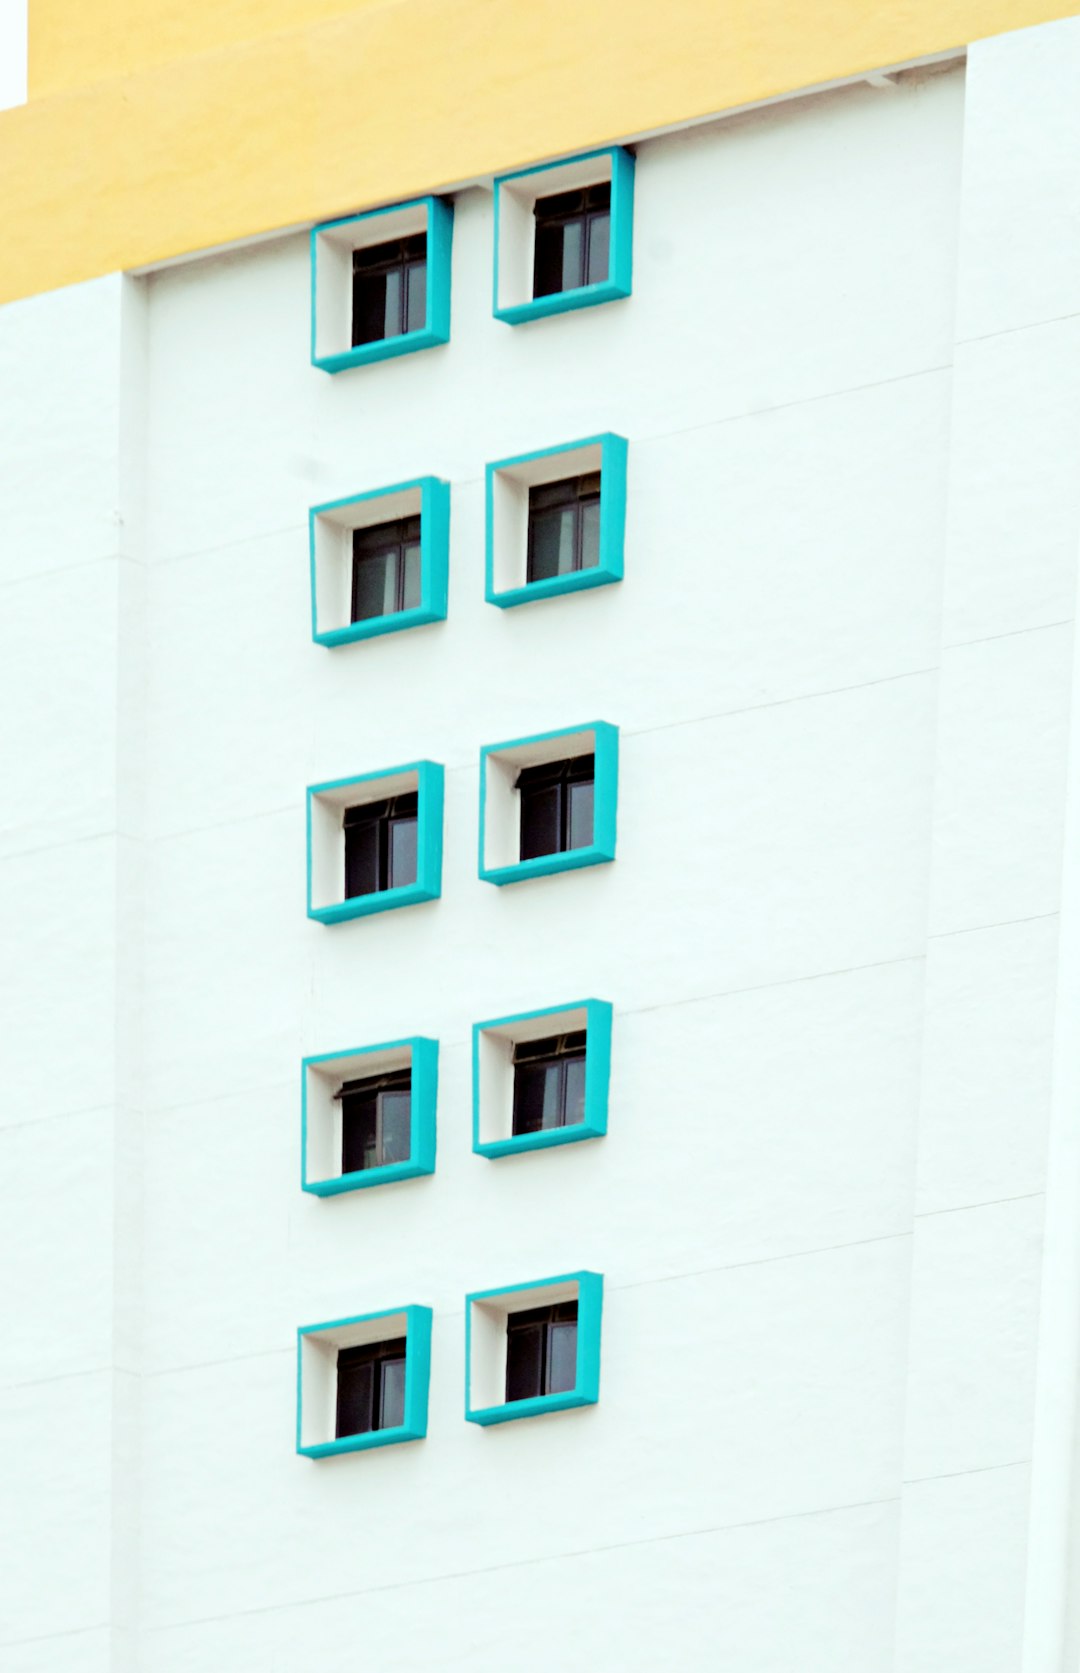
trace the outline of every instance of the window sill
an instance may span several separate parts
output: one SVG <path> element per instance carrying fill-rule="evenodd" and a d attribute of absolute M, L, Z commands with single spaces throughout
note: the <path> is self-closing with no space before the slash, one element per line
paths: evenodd
<path fill-rule="evenodd" d="M 481 879 L 497 886 L 517 883 L 570 870 L 579 869 L 613 861 L 615 852 L 597 844 L 534 858 L 498 867 L 480 867 L 479 874 Z"/>
<path fill-rule="evenodd" d="M 630 287 L 621 285 L 615 280 L 610 279 L 529 300 L 531 301 L 494 308 L 495 317 L 512 326 L 566 312 L 628 298 L 631 293 Z"/>
<path fill-rule="evenodd" d="M 587 1119 L 572 1125 L 485 1142 L 476 1142 L 473 1147 L 476 1154 L 492 1159 L 536 1150 L 540 1150 L 605 1136 L 606 1126 L 593 1125 Z"/>
<path fill-rule="evenodd" d="M 406 1425 L 400 1425 L 392 1428 L 373 1431 L 355 1436 L 343 1437 L 333 1441 L 298 1447 L 297 1451 L 304 1456 L 315 1459 L 319 1459 L 391 1445 L 425 1439 L 425 1431 L 413 1429 Z"/>
<path fill-rule="evenodd" d="M 306 1191 L 321 1197 L 326 1197 L 371 1187 L 386 1185 L 431 1175 L 435 1167 L 425 1165 L 421 1160 L 409 1161 L 373 1167 L 323 1180 L 304 1183 L 302 1188 Z"/>
<path fill-rule="evenodd" d="M 428 888 L 418 882 L 409 885 L 371 893 L 321 907 L 308 906 L 308 916 L 324 924 L 331 925 L 357 918 L 438 899 L 440 890 Z"/>
<path fill-rule="evenodd" d="M 623 580 L 622 573 L 601 564 L 587 569 L 569 573 L 562 576 L 547 578 L 498 592 L 488 590 L 487 602 L 504 609 L 534 603 L 548 598 L 606 585 Z"/>
<path fill-rule="evenodd" d="M 597 1404 L 596 1397 L 572 1390 L 566 1392 L 533 1397 L 467 1412 L 467 1420 L 484 1426 L 537 1417 L 551 1413 Z"/>
<path fill-rule="evenodd" d="M 334 373 L 442 345 L 449 341 L 449 332 L 443 333 L 434 327 L 425 327 L 424 329 L 406 333 L 360 345 L 338 353 L 313 358 L 313 365 L 329 373 Z"/>
<path fill-rule="evenodd" d="M 314 642 L 327 647 L 335 647 L 446 620 L 446 611 L 435 608 L 427 609 L 419 606 L 414 608 L 367 619 L 343 627 L 313 634 Z"/>

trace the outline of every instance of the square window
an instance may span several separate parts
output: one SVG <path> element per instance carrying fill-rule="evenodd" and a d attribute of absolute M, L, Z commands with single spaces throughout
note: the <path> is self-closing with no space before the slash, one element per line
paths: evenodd
<path fill-rule="evenodd" d="M 386 1044 L 305 1058 L 302 1065 L 302 1186 L 305 1191 L 327 1196 L 432 1174 L 435 1168 L 438 1042 L 418 1036 Z"/>
<path fill-rule="evenodd" d="M 584 726 L 486 747 L 480 753 L 480 878 L 501 885 L 614 860 L 615 852 L 618 763 L 618 729 L 600 720 Z"/>
<path fill-rule="evenodd" d="M 427 1306 L 411 1306 L 303 1327 L 298 1330 L 297 1400 L 297 1452 L 305 1456 L 320 1458 L 422 1438 L 426 1436 L 432 1311 Z"/>
<path fill-rule="evenodd" d="M 434 477 L 428 477 L 313 507 L 308 514 L 312 602 L 312 632 L 315 642 L 331 647 L 446 619 L 449 534 L 449 484 Z"/>
<path fill-rule="evenodd" d="M 330 373 L 449 342 L 453 206 L 439 198 L 427 197 L 404 204 L 336 220 L 314 228 L 311 235 L 312 291 L 312 363 Z"/>
<path fill-rule="evenodd" d="M 610 433 L 488 464 L 486 471 L 486 600 L 504 608 L 622 580 L 626 503 L 627 443 L 624 437 Z"/>
<path fill-rule="evenodd" d="M 471 1294 L 466 1297 L 466 1420 L 486 1426 L 597 1403 L 599 1395 L 600 1346 L 603 1282 L 601 1274 L 583 1270 L 558 1277 Z"/>
<path fill-rule="evenodd" d="M 603 1136 L 607 1130 L 612 1008 L 606 1001 L 587 999 L 575 1003 L 475 1024 L 473 1031 L 473 1151 L 492 1159 Z"/>
<path fill-rule="evenodd" d="M 438 898 L 441 891 L 443 768 L 427 761 L 307 788 L 308 885 L 308 916 L 327 924 Z"/>
<path fill-rule="evenodd" d="M 495 182 L 495 237 L 494 316 L 514 325 L 564 311 L 629 297 L 632 285 L 634 158 L 625 148 L 617 147 L 499 177 Z"/>

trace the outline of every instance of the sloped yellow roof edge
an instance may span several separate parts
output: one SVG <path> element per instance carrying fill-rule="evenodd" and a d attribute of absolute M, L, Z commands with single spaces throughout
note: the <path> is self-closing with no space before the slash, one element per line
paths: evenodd
<path fill-rule="evenodd" d="M 966 46 L 975 39 L 1076 14 L 1074 0 L 664 0 L 396 0 L 39 97 L 0 115 L 0 161 L 5 223 L 0 275 L 0 302 L 419 193 L 873 70 Z"/>

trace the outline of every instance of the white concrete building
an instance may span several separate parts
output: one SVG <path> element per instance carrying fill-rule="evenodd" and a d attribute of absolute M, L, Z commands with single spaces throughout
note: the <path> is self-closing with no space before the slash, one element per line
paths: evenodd
<path fill-rule="evenodd" d="M 1080 1308 L 1080 747 L 1073 660 L 1080 516 L 1080 18 L 1019 30 L 670 131 L 609 133 L 634 161 L 631 294 L 515 324 L 492 313 L 493 175 L 431 193 L 453 207 L 449 341 L 331 374 L 311 362 L 309 228 L 29 294 L 0 308 L 0 680 L 3 684 L 0 1378 L 0 1667 L 7 1673 L 385 1672 L 1075 1673 L 1080 1657 L 1074 1528 Z M 487 466 L 574 445 L 567 472 L 619 477 L 595 438 L 625 439 L 623 578 L 502 609 L 486 597 Z M 448 486 L 448 590 L 442 616 L 343 644 L 313 638 L 308 512 L 346 502 L 317 532 L 330 630 L 348 623 L 347 568 L 359 497 L 426 478 Z M 385 1339 L 381 1324 L 308 1342 L 298 1451 L 297 1329 L 381 1313 L 401 1335 L 431 1329 L 423 1438 L 341 1452 L 333 1430 L 337 1350 Z M 466 1296 L 520 1285 L 530 1309 L 578 1295 L 534 1286 L 582 1273 L 577 1353 L 599 1342 L 598 1398 L 504 1423 L 505 1302 L 474 1306 L 474 1386 L 466 1391 Z M 495 884 L 479 872 L 514 868 L 521 768 L 595 753 L 598 850 L 608 744 L 618 780 L 613 860 Z M 408 1066 L 408 1053 L 364 1050 L 415 1040 L 433 1104 L 431 1169 L 343 1190 L 341 1085 Z M 418 787 L 436 887 L 396 911 L 307 913 L 345 902 L 343 812 Z M 586 1030 L 594 1137 L 511 1153 L 512 1042 Z M 528 466 L 494 479 L 494 590 L 523 586 Z M 481 751 L 566 730 L 569 743 L 496 756 L 480 835 Z M 481 1108 L 474 1151 L 474 1026 L 551 1009 L 551 1020 L 478 1038 Z M 307 1079 L 309 1151 L 302 1157 L 302 1060 L 322 1057 Z M 419 517 L 419 488 L 382 509 Z M 610 1006 L 610 1084 L 599 1080 Z"/>

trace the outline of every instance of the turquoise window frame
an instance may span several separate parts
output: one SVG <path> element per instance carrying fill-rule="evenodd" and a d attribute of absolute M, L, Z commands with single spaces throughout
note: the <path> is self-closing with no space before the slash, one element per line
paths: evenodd
<path fill-rule="evenodd" d="M 297 1334 L 297 1387 L 296 1452 L 304 1457 L 320 1459 L 423 1439 L 427 1431 L 431 1349 L 432 1309 L 426 1306 L 410 1305 L 299 1327 Z M 359 1435 L 303 1443 L 305 1386 L 304 1343 L 306 1338 L 322 1335 L 333 1345 L 336 1335 L 344 1335 L 352 1327 L 366 1327 L 382 1320 L 395 1321 L 404 1317 L 406 1352 L 404 1422 L 400 1425 Z M 374 1341 L 386 1339 L 376 1334 L 365 1336 L 365 1340 Z"/>
<path fill-rule="evenodd" d="M 436 1117 L 438 1074 L 438 1041 L 426 1037 L 412 1036 L 390 1042 L 304 1057 L 301 1070 L 301 1183 L 303 1191 L 326 1197 L 434 1174 L 436 1162 Z M 361 1078 L 365 1072 L 364 1059 L 376 1056 L 384 1060 L 388 1054 L 407 1058 L 411 1074 L 410 1101 L 410 1159 L 343 1174 L 314 1177 L 311 1172 L 311 1139 L 309 1103 L 310 1071 L 342 1065 L 341 1079 Z"/>
<path fill-rule="evenodd" d="M 365 774 L 333 780 L 306 787 L 307 874 L 307 917 L 328 925 L 434 900 L 441 895 L 443 832 L 444 769 L 440 764 L 424 760 Z M 313 827 L 314 803 L 328 800 L 333 808 L 353 805 L 343 793 L 364 785 L 374 792 L 361 800 L 380 801 L 379 786 L 387 785 L 386 794 L 403 793 L 389 786 L 415 774 L 418 803 L 417 879 L 414 883 L 366 895 L 316 905 L 314 899 Z M 339 886 L 344 889 L 344 840 L 342 836 Z"/>
<path fill-rule="evenodd" d="M 618 727 L 603 721 L 590 721 L 574 726 L 482 747 L 480 754 L 479 878 L 499 887 L 615 860 L 616 849 L 618 778 Z M 568 748 L 574 753 L 586 753 L 580 742 L 590 732 L 593 736 L 593 751 L 595 758 L 594 839 L 591 845 L 530 859 L 488 864 L 487 845 L 490 757 L 508 756 L 512 765 L 514 753 L 561 740 L 575 740 Z M 553 760 L 561 758 L 557 749 L 536 759 Z M 497 794 L 514 794 L 504 789 Z"/>
<path fill-rule="evenodd" d="M 633 155 L 623 147 L 614 146 L 499 176 L 494 181 L 494 255 L 493 316 L 512 326 L 562 313 L 626 298 L 632 294 L 634 186 L 635 164 Z M 535 183 L 539 189 L 532 194 L 528 211 L 530 222 L 529 269 L 532 273 L 533 232 L 532 205 L 536 197 L 561 190 L 558 173 L 588 173 L 588 165 L 609 157 L 611 173 L 611 214 L 608 279 L 574 289 L 515 302 L 500 298 L 501 245 L 507 218 L 503 193 L 521 182 Z M 589 184 L 597 183 L 606 177 L 602 170 Z M 545 192 L 545 177 L 551 177 Z"/>
<path fill-rule="evenodd" d="M 355 215 L 341 217 L 315 226 L 311 233 L 311 362 L 316 368 L 331 374 L 445 344 L 450 341 L 450 324 L 453 205 L 440 197 L 428 196 Z M 325 246 L 327 234 L 337 234 L 350 227 L 372 231 L 374 237 L 358 239 L 352 249 L 380 242 L 378 223 L 382 217 L 396 216 L 400 218 L 419 208 L 426 212 L 427 257 L 425 326 L 419 329 L 374 342 L 320 353 L 318 315 L 321 266 L 329 260 Z M 389 222 L 386 237 L 396 236 Z M 351 261 L 349 281 L 351 297 Z"/>
<path fill-rule="evenodd" d="M 476 1023 L 473 1027 L 473 1153 L 492 1159 L 603 1137 L 607 1133 L 611 1055 L 612 1005 L 607 1001 L 589 998 Z M 486 1140 L 481 1139 L 484 1090 L 481 1057 L 485 1035 L 495 1034 L 511 1045 L 518 1039 L 542 1038 L 549 1032 L 568 1032 L 581 1026 L 576 1021 L 518 1033 L 515 1025 L 528 1024 L 544 1019 L 564 1019 L 583 1012 L 586 1035 L 585 1112 L 582 1123 L 529 1134 L 512 1135 Z M 513 1068 L 507 1074 L 510 1124 L 512 1130 Z"/>
<path fill-rule="evenodd" d="M 484 1427 L 596 1404 L 599 1400 L 603 1275 L 583 1270 L 552 1278 L 540 1279 L 469 1294 L 465 1302 L 466 1346 L 465 1395 L 465 1419 Z M 570 1284 L 576 1284 L 578 1304 L 577 1357 L 575 1388 L 569 1391 L 480 1406 L 473 1405 L 474 1305 L 494 1302 L 493 1318 L 521 1309 L 506 1306 L 511 1297 L 521 1296 L 521 1307 L 544 1305 L 543 1292 L 564 1292 Z"/>
<path fill-rule="evenodd" d="M 386 487 L 348 496 L 315 506 L 309 509 L 309 552 L 313 642 L 330 648 L 445 620 L 447 615 L 449 544 L 450 490 L 448 482 L 430 475 Z M 330 515 L 361 506 L 374 508 L 380 500 L 400 503 L 398 496 L 415 495 L 418 490 L 421 525 L 420 604 L 413 608 L 332 628 L 319 627 L 319 520 L 336 522 L 344 532 L 373 525 L 369 523 L 352 525 Z M 373 523 L 412 513 L 389 509 L 385 518 L 374 517 Z"/>
<path fill-rule="evenodd" d="M 625 437 L 609 432 L 489 463 L 486 468 L 486 602 L 507 609 L 555 596 L 618 582 L 623 579 L 626 508 L 628 443 Z M 565 575 L 500 587 L 496 585 L 497 547 L 508 536 L 497 529 L 496 487 L 499 476 L 518 482 L 524 502 L 516 522 L 525 530 L 525 546 L 517 555 L 522 576 L 527 575 L 528 486 L 561 479 L 560 474 L 582 475 L 597 467 L 578 460 L 561 473 L 557 461 L 564 456 L 578 454 L 587 449 L 597 456 L 601 479 L 600 508 L 599 565 Z M 550 461 L 550 474 L 536 476 L 526 468 L 540 461 Z"/>

